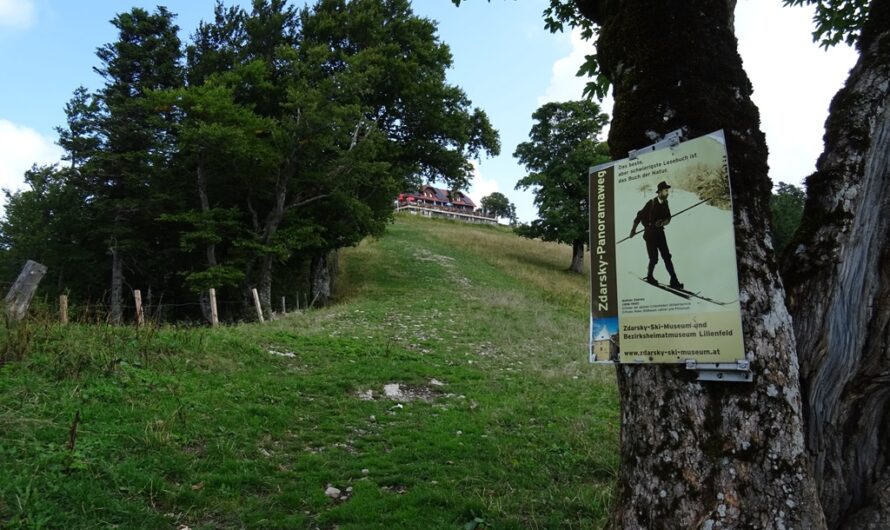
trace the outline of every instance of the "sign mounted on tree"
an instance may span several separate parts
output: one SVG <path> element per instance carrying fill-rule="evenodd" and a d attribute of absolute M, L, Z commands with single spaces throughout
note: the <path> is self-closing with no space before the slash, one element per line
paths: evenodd
<path fill-rule="evenodd" d="M 591 305 L 590 362 L 651 363 L 684 363 L 692 369 L 698 364 L 746 364 L 741 323 L 732 208 L 725 141 L 722 130 L 686 142 L 668 141 L 632 153 L 629 158 L 590 168 Z"/>

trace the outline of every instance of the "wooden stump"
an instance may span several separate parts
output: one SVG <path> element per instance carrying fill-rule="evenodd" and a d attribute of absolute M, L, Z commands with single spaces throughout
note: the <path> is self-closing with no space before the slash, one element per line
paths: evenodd
<path fill-rule="evenodd" d="M 218 314 L 218 310 L 216 296 L 216 292 L 215 288 L 210 288 L 209 291 L 210 304 L 211 316 L 211 323 L 213 327 L 217 327 L 219 325 Z"/>
<path fill-rule="evenodd" d="M 67 295 L 60 295 L 59 299 L 60 311 L 60 320 L 63 325 L 68 324 L 68 299 Z"/>
<path fill-rule="evenodd" d="M 27 313 L 30 303 L 37 288 L 40 282 L 47 271 L 47 267 L 31 260 L 28 260 L 17 279 L 4 299 L 8 316 L 17 321 L 22 319 Z"/>
<path fill-rule="evenodd" d="M 259 322 L 263 323 L 264 319 L 261 305 L 257 290 L 256 288 L 252 288 L 252 294 L 257 314 Z"/>
<path fill-rule="evenodd" d="M 133 291 L 135 304 L 137 325 L 140 327 L 144 325 L 144 313 L 142 303 L 141 291 L 137 289 Z"/>

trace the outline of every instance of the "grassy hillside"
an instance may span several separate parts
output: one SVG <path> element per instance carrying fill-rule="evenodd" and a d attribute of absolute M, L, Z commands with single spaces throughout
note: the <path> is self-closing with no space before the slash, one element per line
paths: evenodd
<path fill-rule="evenodd" d="M 345 529 L 602 528 L 617 470 L 618 416 L 613 370 L 586 364 L 587 278 L 564 272 L 570 261 L 570 248 L 523 240 L 501 227 L 482 227 L 401 216 L 385 237 L 343 252 L 336 304 L 330 308 L 288 315 L 274 322 L 212 329 L 137 329 L 31 323 L 4 332 L 5 356 L 22 358 L 0 368 L 0 528 L 301 528 Z"/>

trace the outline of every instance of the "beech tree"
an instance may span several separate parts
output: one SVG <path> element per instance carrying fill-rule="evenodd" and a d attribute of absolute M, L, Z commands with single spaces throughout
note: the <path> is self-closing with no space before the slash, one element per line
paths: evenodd
<path fill-rule="evenodd" d="M 342 133 L 343 126 L 334 120 L 326 130 L 318 126 L 313 111 L 318 102 L 327 103 L 306 77 L 297 52 L 302 40 L 298 10 L 282 0 L 256 0 L 249 10 L 216 8 L 214 24 L 201 24 L 188 53 L 190 70 L 195 69 L 194 82 L 203 81 L 203 88 L 222 86 L 231 97 L 232 106 L 229 111 L 215 117 L 211 123 L 218 125 L 230 124 L 250 138 L 251 146 L 246 152 L 248 159 L 233 184 L 216 190 L 208 200 L 209 206 L 231 210 L 241 225 L 242 238 L 232 242 L 231 251 L 243 254 L 239 260 L 242 297 L 245 309 L 251 305 L 251 288 L 256 287 L 264 314 L 271 315 L 273 267 L 305 243 L 288 223 L 294 210 L 325 195 L 318 173 L 306 173 L 305 166 L 319 162 L 313 149 L 322 144 L 334 131 Z M 225 180 L 230 173 L 224 169 L 215 175 Z M 251 124 L 256 126 L 253 133 L 244 131 Z M 198 92 L 201 84 L 189 89 Z M 312 134 L 319 131 L 320 135 L 312 140 Z M 230 122 L 239 112 L 242 117 Z"/>
<path fill-rule="evenodd" d="M 337 169 L 342 186 L 310 208 L 315 218 L 325 218 L 321 244 L 315 247 L 312 260 L 312 299 L 324 303 L 330 290 L 329 261 L 333 252 L 342 247 L 355 244 L 367 235 L 379 235 L 392 216 L 392 198 L 400 191 L 418 186 L 422 181 L 441 181 L 451 189 L 466 189 L 472 176 L 471 158 L 499 154 L 499 138 L 483 110 L 473 107 L 462 89 L 447 82 L 446 73 L 452 62 L 450 48 L 438 39 L 435 23 L 414 14 L 408 0 L 322 0 L 301 14 L 304 38 L 300 52 L 305 62 L 319 61 L 317 75 L 329 98 L 333 94 L 343 109 L 355 109 L 344 146 L 344 161 L 328 164 L 331 169 L 349 167 L 348 173 Z"/>
<path fill-rule="evenodd" d="M 529 134 L 530 140 L 517 145 L 514 155 L 530 173 L 517 182 L 516 189 L 532 189 L 535 196 L 534 202 L 538 209 L 539 218 L 526 225 L 517 226 L 516 231 L 521 236 L 572 245 L 572 260 L 568 270 L 582 274 L 584 250 L 589 240 L 588 170 L 592 166 L 609 160 L 607 146 L 596 141 L 596 137 L 608 122 L 608 117 L 601 112 L 598 104 L 589 100 L 564 102 L 553 102 L 542 105 L 532 116 L 535 121 Z"/>
<path fill-rule="evenodd" d="M 331 252 L 382 232 L 392 215 L 392 197 L 419 180 L 436 179 L 464 188 L 473 174 L 468 158 L 499 150 L 498 137 L 483 111 L 472 108 L 461 88 L 447 84 L 445 73 L 451 59 L 448 47 L 438 40 L 434 23 L 413 15 L 408 0 L 320 1 L 297 11 L 282 0 L 255 0 L 249 11 L 216 4 L 213 22 L 201 23 L 186 51 L 188 87 L 151 93 L 153 106 L 172 109 L 176 120 L 176 171 L 186 174 L 190 190 L 184 211 L 167 213 L 161 217 L 179 234 L 181 249 L 192 256 L 180 272 L 191 289 L 202 291 L 209 287 L 241 286 L 245 308 L 252 304 L 248 289 L 256 285 L 264 311 L 270 314 L 273 291 L 292 293 L 304 267 L 309 264 L 311 300 L 323 305 L 330 294 L 329 260 Z"/>
<path fill-rule="evenodd" d="M 278 164 L 278 154 L 267 133 L 275 127 L 274 121 L 258 115 L 235 101 L 233 88 L 215 78 L 196 86 L 152 93 L 151 98 L 155 105 L 174 108 L 180 116 L 176 126 L 177 148 L 174 158 L 174 171 L 191 184 L 183 200 L 183 210 L 163 213 L 158 217 L 167 228 L 179 232 L 180 250 L 189 257 L 181 261 L 182 270 L 178 271 L 190 290 L 201 295 L 202 312 L 210 320 L 209 298 L 205 296 L 209 288 L 216 288 L 220 294 L 245 284 L 247 265 L 251 262 L 256 245 L 256 237 L 248 216 L 238 205 L 248 196 L 249 183 L 262 181 L 261 174 Z M 238 77 L 233 74 L 226 79 Z"/>
<path fill-rule="evenodd" d="M 515 205 L 503 194 L 499 192 L 494 192 L 481 199 L 481 208 L 486 214 L 500 218 L 507 218 L 512 224 L 516 224 L 516 212 Z"/>

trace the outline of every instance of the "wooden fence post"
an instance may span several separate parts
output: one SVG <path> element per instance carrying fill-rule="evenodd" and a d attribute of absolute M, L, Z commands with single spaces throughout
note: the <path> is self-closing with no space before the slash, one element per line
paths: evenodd
<path fill-rule="evenodd" d="M 68 324 L 68 296 L 63 294 L 59 296 L 60 314 L 60 318 L 61 324 L 66 325 Z"/>
<path fill-rule="evenodd" d="M 4 299 L 4 303 L 6 307 L 7 314 L 16 321 L 21 320 L 26 314 L 33 296 L 41 280 L 47 271 L 47 267 L 32 260 L 28 260 L 15 282 Z"/>
<path fill-rule="evenodd" d="M 252 288 L 252 294 L 255 305 L 259 322 L 263 323 L 264 319 L 262 310 L 258 294 L 256 288 Z"/>
<path fill-rule="evenodd" d="M 210 304 L 211 316 L 211 323 L 213 327 L 217 327 L 219 325 L 217 304 L 215 288 L 210 288 L 209 291 Z"/>
<path fill-rule="evenodd" d="M 141 290 L 137 289 L 133 291 L 136 309 L 136 317 L 138 326 L 144 326 L 144 314 L 142 304 Z"/>
<path fill-rule="evenodd" d="M 281 309 L 282 315 L 286 314 L 286 301 L 285 296 L 282 296 L 281 299 Z"/>

